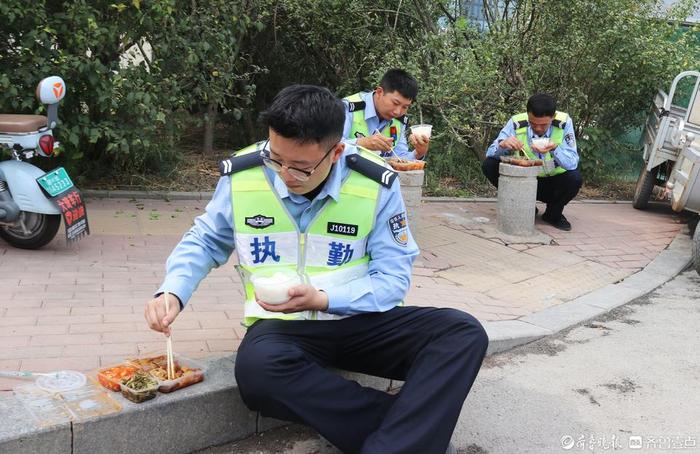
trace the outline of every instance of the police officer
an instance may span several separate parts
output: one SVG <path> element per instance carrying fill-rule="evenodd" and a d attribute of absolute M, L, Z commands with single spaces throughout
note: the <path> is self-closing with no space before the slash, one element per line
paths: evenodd
<path fill-rule="evenodd" d="M 530 97 L 527 102 L 527 112 L 513 116 L 503 128 L 486 153 L 486 158 L 482 165 L 482 169 L 487 178 L 494 186 L 498 187 L 500 156 L 520 151 L 529 159 L 541 159 L 545 161 L 554 161 L 555 169 L 544 171 L 538 175 L 537 200 L 546 203 L 546 210 L 542 216 L 542 220 L 561 230 L 571 231 L 571 224 L 563 214 L 563 209 L 577 194 L 582 184 L 582 177 L 577 168 L 579 160 L 572 120 L 567 113 L 556 111 L 556 102 L 550 94 L 539 93 Z M 548 145 L 539 146 L 531 141 L 537 138 L 550 138 Z"/>
<path fill-rule="evenodd" d="M 396 173 L 384 166 L 380 157 L 341 142 L 344 105 L 325 88 L 296 85 L 282 90 L 262 117 L 269 130 L 269 139 L 247 148 L 221 163 L 222 175 L 212 200 L 168 258 L 166 278 L 156 297 L 146 304 L 145 316 L 150 328 L 167 334 L 181 307 L 166 312 L 162 292 L 167 291 L 185 305 L 197 286 L 210 270 L 225 263 L 234 249 L 237 253 L 245 286 L 245 323 L 249 327 L 237 353 L 235 373 L 242 399 L 250 409 L 260 411 L 263 415 L 308 424 L 344 452 L 385 453 L 400 452 L 445 453 L 463 403 L 478 372 L 489 341 L 484 330 L 474 317 L 454 309 L 402 306 L 402 301 L 410 285 L 412 263 L 419 252 L 408 228 Z M 257 299 L 250 275 L 295 270 L 305 282 L 288 289 L 288 301 L 275 305 Z M 328 366 L 406 381 L 400 394 L 393 395 L 362 386 L 328 370 Z"/>
<path fill-rule="evenodd" d="M 420 135 L 411 135 L 409 139 L 414 149 L 410 152 L 406 138 L 406 130 L 408 123 L 407 110 L 416 98 L 418 93 L 418 83 L 409 73 L 399 69 L 391 69 L 385 73 L 376 89 L 371 92 L 360 92 L 345 98 L 346 114 L 343 136 L 348 143 L 378 152 L 381 156 L 386 158 L 394 156 L 404 159 L 415 160 L 423 159 L 428 151 L 430 138 Z"/>

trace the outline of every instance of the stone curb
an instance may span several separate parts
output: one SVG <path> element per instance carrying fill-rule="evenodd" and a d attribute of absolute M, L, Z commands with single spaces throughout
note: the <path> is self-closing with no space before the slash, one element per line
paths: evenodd
<path fill-rule="evenodd" d="M 618 282 L 598 289 L 567 302 L 515 320 L 485 322 L 484 326 L 489 336 L 490 341 L 487 355 L 505 351 L 531 342 L 594 318 L 602 314 L 625 304 L 652 291 L 665 283 L 687 268 L 691 264 L 693 244 L 689 229 L 686 225 L 676 236 L 669 246 L 642 270 Z"/>
<path fill-rule="evenodd" d="M 288 422 L 264 417 L 247 409 L 240 396 L 234 374 L 235 356 L 203 361 L 207 368 L 204 382 L 178 391 L 172 394 L 160 394 L 153 400 L 140 404 L 135 404 L 125 399 L 118 393 L 110 393 L 123 407 L 118 413 L 76 422 L 70 422 L 42 428 L 19 403 L 10 397 L 0 400 L 0 418 L 4 421 L 0 428 L 0 453 L 26 454 L 85 454 L 146 452 L 154 454 L 184 454 L 205 448 L 246 438 L 256 433 L 289 424 Z M 340 371 L 343 376 L 364 386 L 387 391 L 395 388 L 401 383 L 377 377 Z"/>

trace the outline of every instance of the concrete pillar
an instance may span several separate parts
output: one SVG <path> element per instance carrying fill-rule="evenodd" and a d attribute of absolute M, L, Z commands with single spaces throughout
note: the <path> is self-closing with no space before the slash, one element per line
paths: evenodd
<path fill-rule="evenodd" d="M 516 236 L 531 236 L 535 234 L 534 224 L 537 187 L 536 175 L 542 171 L 540 166 L 526 167 L 517 166 L 504 163 L 499 164 L 499 178 L 497 212 L 497 229 L 506 234 Z"/>
<path fill-rule="evenodd" d="M 420 221 L 420 211 L 422 196 L 422 187 L 424 179 L 424 170 L 412 170 L 410 171 L 398 171 L 400 182 L 402 195 L 406 206 L 408 223 L 411 233 L 416 241 L 418 241 L 418 233 Z"/>

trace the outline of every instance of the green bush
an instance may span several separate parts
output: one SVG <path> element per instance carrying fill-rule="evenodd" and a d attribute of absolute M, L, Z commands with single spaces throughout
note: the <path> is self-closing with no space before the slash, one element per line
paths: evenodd
<path fill-rule="evenodd" d="M 178 144 L 198 125 L 205 124 L 203 149 L 212 148 L 215 130 L 233 149 L 265 136 L 254 120 L 283 86 L 293 83 L 325 84 L 341 96 L 374 87 L 384 70 L 402 66 L 416 76 L 421 86 L 418 100 L 410 112 L 413 120 L 434 124 L 434 136 L 428 160 L 428 184 L 437 189 L 443 179 L 466 187 L 475 180 L 483 181 L 478 168 L 486 149 L 510 115 L 523 111 L 527 97 L 537 91 L 549 91 L 557 97 L 561 109 L 570 113 L 577 129 L 583 173 L 588 181 L 619 176 L 637 163 L 634 146 L 620 144 L 619 136 L 640 125 L 657 88 L 667 86 L 679 71 L 695 67 L 699 49 L 697 31 L 681 29 L 677 23 L 699 0 L 681 0 L 672 12 L 660 12 L 661 0 L 605 0 L 484 2 L 488 12 L 488 29 L 476 29 L 453 1 L 397 2 L 390 0 L 268 0 L 229 2 L 224 0 L 76 1 L 39 0 L 30 8 L 21 0 L 6 0 L 0 3 L 0 19 L 4 31 L 0 44 L 0 111 L 29 113 L 39 111 L 31 93 L 38 80 L 53 73 L 65 78 L 69 92 L 59 111 L 63 124 L 55 131 L 64 146 L 64 160 L 77 171 L 95 178 L 114 172 L 166 172 L 179 158 Z M 127 49 L 143 59 L 140 64 L 124 65 L 122 58 Z M 217 119 L 224 127 L 215 129 Z"/>

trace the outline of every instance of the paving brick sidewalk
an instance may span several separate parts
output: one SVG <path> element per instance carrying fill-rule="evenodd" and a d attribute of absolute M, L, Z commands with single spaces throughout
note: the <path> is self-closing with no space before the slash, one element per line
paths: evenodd
<path fill-rule="evenodd" d="M 165 258 L 195 217 L 203 211 L 206 202 L 108 199 L 88 201 L 92 236 L 69 248 L 59 233 L 58 239 L 40 251 L 25 251 L 11 248 L 0 240 L 0 370 L 35 370 L 73 369 L 87 371 L 121 360 L 125 356 L 164 349 L 163 337 L 149 330 L 143 319 L 143 306 L 163 278 Z M 418 238 L 423 252 L 416 266 L 407 304 L 453 307 L 468 311 L 483 321 L 514 319 L 556 305 L 617 281 L 641 269 L 669 244 L 684 222 L 666 207 L 656 207 L 647 212 L 636 211 L 628 204 L 574 203 L 566 211 L 574 227 L 571 232 L 561 232 L 538 222 L 538 228 L 553 237 L 553 244 L 511 244 L 483 238 L 483 233 L 495 223 L 495 203 L 458 203 L 426 202 Z M 236 350 L 243 335 L 240 283 L 231 263 L 214 271 L 201 284 L 190 304 L 174 325 L 174 350 L 191 357 L 227 355 Z M 0 379 L 0 391 L 18 382 Z"/>

